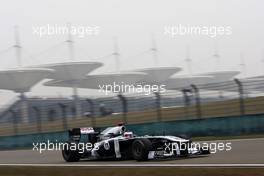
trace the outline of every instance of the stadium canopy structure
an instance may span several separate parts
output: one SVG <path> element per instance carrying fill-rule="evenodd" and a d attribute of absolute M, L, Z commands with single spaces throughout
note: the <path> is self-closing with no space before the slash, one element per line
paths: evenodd
<path fill-rule="evenodd" d="M 96 62 L 77 62 L 71 61 L 73 62 L 57 63 L 43 65 L 39 65 L 38 67 L 45 68 L 53 69 L 55 73 L 50 74 L 47 78 L 52 79 L 52 81 L 56 82 L 57 81 L 68 82 L 72 83 L 70 87 L 73 89 L 73 96 L 75 103 L 76 112 L 76 116 L 78 117 L 82 116 L 81 111 L 81 107 L 79 103 L 78 92 L 79 85 L 77 80 L 84 79 L 86 78 L 86 75 L 98 68 L 104 65 L 102 64 L 104 63 Z M 60 87 L 62 86 L 57 86 Z"/>
<path fill-rule="evenodd" d="M 136 84 L 140 84 L 142 83 L 147 84 L 158 83 L 162 81 L 166 80 L 171 76 L 181 70 L 181 68 L 177 67 L 158 67 L 154 68 L 138 69 L 137 70 L 112 73 L 108 73 L 97 75 L 87 75 L 85 79 L 79 79 L 57 80 L 49 81 L 43 84 L 46 86 L 69 87 L 73 87 L 74 83 L 78 88 L 99 89 L 99 85 L 112 85 L 113 83 L 121 85 L 129 84 L 128 85 Z"/>
<path fill-rule="evenodd" d="M 71 87 L 75 84 L 78 88 L 97 89 L 99 89 L 99 86 L 104 85 L 113 85 L 114 82 L 117 85 L 137 85 L 142 84 L 140 85 L 149 84 L 159 84 L 181 70 L 181 68 L 177 67 L 152 67 L 154 68 L 135 69 L 137 70 L 130 71 L 126 71 L 113 73 L 109 73 L 98 75 L 89 75 L 84 79 L 61 80 L 55 80 L 44 83 L 45 86 L 69 87 Z"/>
<path fill-rule="evenodd" d="M 228 81 L 232 79 L 239 74 L 241 73 L 238 71 L 217 71 L 215 72 L 211 72 L 199 74 L 196 75 L 201 76 L 213 76 L 214 78 L 213 80 L 208 83 L 223 82 Z"/>
<path fill-rule="evenodd" d="M 192 84 L 197 85 L 204 85 L 208 84 L 225 82 L 229 81 L 232 82 L 234 77 L 240 73 L 241 72 L 235 71 L 221 71 L 217 72 L 212 72 L 199 74 L 191 76 L 182 76 L 172 77 L 162 83 L 165 84 L 167 89 L 172 90 L 178 90 L 188 87 Z M 202 88 L 209 90 L 217 90 L 217 88 L 215 86 L 214 88 L 210 87 L 202 86 Z"/>
<path fill-rule="evenodd" d="M 52 69 L 40 68 L 18 68 L 20 69 L 16 69 L 4 70 L 0 71 L 0 80 L 1 84 L 0 85 L 0 89 L 10 90 L 21 94 L 20 96 L 21 104 L 21 113 L 20 115 L 23 123 L 28 123 L 28 106 L 27 102 L 26 97 L 23 93 L 29 92 L 32 87 L 39 82 L 44 79 L 50 74 L 54 71 Z"/>
<path fill-rule="evenodd" d="M 178 77 L 170 78 L 162 83 L 165 85 L 166 85 L 166 89 L 171 90 L 179 90 L 188 87 L 192 84 L 197 85 L 202 84 L 206 84 L 214 79 L 214 77 L 212 76 L 179 76 Z"/>
<path fill-rule="evenodd" d="M 99 62 L 68 62 L 64 63 L 58 63 L 42 65 L 35 66 L 41 68 L 47 68 L 52 69 L 55 71 L 46 78 L 57 80 L 70 80 L 86 78 L 84 77 L 89 73 L 102 66 L 103 66 L 103 64 Z"/>
<path fill-rule="evenodd" d="M 18 93 L 22 93 L 29 92 L 32 87 L 39 82 L 45 78 L 47 78 L 51 73 L 52 75 L 53 71 L 52 69 L 40 68 L 22 68 L 18 69 L 0 70 L 0 80 L 1 84 L 0 85 L 0 89 L 10 90 Z"/>
<path fill-rule="evenodd" d="M 108 73 L 97 75 L 87 75 L 86 78 L 82 79 L 66 80 L 54 80 L 44 83 L 45 86 L 66 87 L 73 87 L 73 83 L 74 84 L 79 88 L 94 89 L 99 89 L 104 85 L 133 85 L 145 79 L 147 75 L 145 73 L 137 72 L 119 72 L 117 73 Z"/>
<path fill-rule="evenodd" d="M 147 75 L 144 81 L 145 81 L 146 84 L 151 84 L 160 83 L 167 79 L 176 73 L 177 73 L 182 70 L 180 67 L 155 67 L 151 68 L 146 68 L 133 70 L 137 72 L 142 72 L 147 74 Z"/>

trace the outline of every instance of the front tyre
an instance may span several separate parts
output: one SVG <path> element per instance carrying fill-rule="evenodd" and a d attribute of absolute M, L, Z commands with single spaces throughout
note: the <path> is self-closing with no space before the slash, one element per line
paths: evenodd
<path fill-rule="evenodd" d="M 68 147 L 64 147 L 62 151 L 62 155 L 65 161 L 68 162 L 78 162 L 80 159 L 80 154 L 78 150 L 71 150 L 70 147 L 70 143 L 68 143 Z"/>
<path fill-rule="evenodd" d="M 132 154 L 134 159 L 138 161 L 144 161 L 148 160 L 148 155 L 152 148 L 152 144 L 150 140 L 145 138 L 141 138 L 143 139 L 137 139 L 133 142 L 132 147 Z"/>

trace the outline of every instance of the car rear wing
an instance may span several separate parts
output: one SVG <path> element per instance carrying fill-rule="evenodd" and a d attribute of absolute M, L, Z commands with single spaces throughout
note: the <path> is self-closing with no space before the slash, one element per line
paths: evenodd
<path fill-rule="evenodd" d="M 95 139 L 94 138 L 100 133 L 93 131 L 95 130 L 91 127 L 84 127 L 82 128 L 74 128 L 70 130 L 69 131 L 69 138 L 74 141 L 79 141 L 81 137 L 81 135 L 87 135 L 89 140 L 90 140 L 94 141 Z"/>

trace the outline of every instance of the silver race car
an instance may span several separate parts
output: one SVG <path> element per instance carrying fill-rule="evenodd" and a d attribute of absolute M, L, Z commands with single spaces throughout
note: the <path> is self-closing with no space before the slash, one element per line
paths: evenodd
<path fill-rule="evenodd" d="M 90 127 L 86 128 L 75 128 L 69 131 L 69 139 L 67 143 L 63 146 L 62 154 L 65 161 L 70 162 L 76 162 L 81 159 L 94 160 L 114 160 L 118 159 L 122 160 L 129 159 L 133 159 L 139 161 L 144 161 L 153 159 L 170 158 L 187 157 L 197 155 L 205 155 L 210 154 L 210 149 L 203 149 L 196 146 L 190 139 L 178 136 L 179 137 L 173 136 L 136 136 L 133 132 L 127 131 L 123 124 L 119 124 L 118 126 L 105 128 L 105 130 L 99 133 L 94 131 L 94 129 Z"/>

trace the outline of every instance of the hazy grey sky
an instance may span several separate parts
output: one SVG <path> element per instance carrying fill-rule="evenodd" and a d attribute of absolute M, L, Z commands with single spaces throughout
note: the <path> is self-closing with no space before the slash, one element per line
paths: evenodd
<path fill-rule="evenodd" d="M 140 67 L 152 67 L 154 65 L 151 53 L 137 54 L 150 48 L 151 40 L 151 34 L 154 33 L 157 42 L 159 63 L 160 66 L 180 66 L 184 68 L 186 64 L 182 61 L 186 56 L 186 45 L 190 45 L 190 54 L 193 61 L 193 67 L 194 73 L 213 71 L 215 68 L 215 61 L 212 56 L 214 51 L 214 43 L 217 43 L 220 55 L 220 70 L 240 69 L 240 52 L 243 52 L 245 62 L 247 66 L 247 75 L 250 76 L 264 74 L 264 65 L 261 61 L 261 53 L 263 49 L 264 33 L 263 13 L 264 2 L 260 0 L 187 0 L 184 1 L 174 0 L 99 0 L 95 1 L 85 0 L 11 0 L 7 1 L 1 1 L 0 12 L 0 51 L 13 45 L 14 41 L 13 26 L 18 25 L 20 29 L 21 41 L 25 51 L 22 53 L 24 65 L 66 61 L 67 54 L 67 50 L 64 45 L 58 50 L 51 51 L 47 54 L 41 55 L 37 58 L 30 58 L 29 55 L 33 55 L 42 51 L 66 39 L 68 36 L 48 36 L 40 37 L 33 34 L 32 27 L 49 25 L 63 25 L 69 22 L 77 26 L 89 26 L 94 25 L 100 27 L 100 33 L 96 36 L 90 36 L 83 38 L 74 38 L 76 51 L 76 60 L 99 61 L 106 63 L 104 67 L 98 70 L 98 72 L 106 71 L 114 71 L 114 58 L 95 59 L 113 52 L 113 36 L 118 36 L 121 56 L 121 70 L 132 69 Z M 189 35 L 172 37 L 164 35 L 164 26 L 175 26 L 180 24 L 185 25 L 216 26 L 230 26 L 232 29 L 232 35 L 224 36 L 213 38 L 204 35 L 196 36 Z M 3 69 L 16 66 L 16 61 L 12 52 L 0 55 L 1 63 L 0 68 Z"/>

